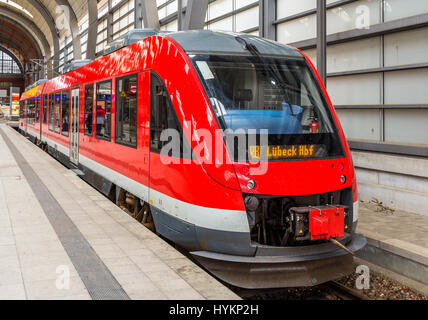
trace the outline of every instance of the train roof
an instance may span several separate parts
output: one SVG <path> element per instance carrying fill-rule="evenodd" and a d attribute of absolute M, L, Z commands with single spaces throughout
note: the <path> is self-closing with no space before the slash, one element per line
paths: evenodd
<path fill-rule="evenodd" d="M 253 35 L 209 30 L 196 30 L 192 31 L 185 31 L 172 33 L 165 35 L 176 41 L 188 54 L 197 53 L 203 53 L 207 54 L 211 53 L 230 54 L 248 54 L 247 49 L 236 39 L 241 38 L 246 42 L 255 46 L 262 55 L 274 55 L 298 57 L 302 57 L 302 54 L 297 50 L 291 47 Z"/>
<path fill-rule="evenodd" d="M 153 36 L 158 36 L 172 39 L 188 54 L 218 54 L 241 55 L 248 55 L 250 54 L 245 44 L 249 44 L 255 47 L 261 55 L 280 56 L 303 58 L 302 54 L 294 48 L 253 35 L 209 30 L 193 30 L 168 33 L 161 32 Z M 84 78 L 87 71 L 93 74 L 100 74 L 94 68 L 102 68 L 101 74 L 108 74 L 107 69 L 111 68 L 111 62 L 115 59 L 114 52 L 77 69 L 50 80 L 24 93 L 20 99 L 23 100 L 43 94 L 44 89 L 51 89 L 54 85 L 59 90 L 66 87 L 65 85 L 71 78 L 81 82 Z M 148 29 L 149 34 L 153 29 Z M 133 59 L 138 56 L 134 55 Z"/>

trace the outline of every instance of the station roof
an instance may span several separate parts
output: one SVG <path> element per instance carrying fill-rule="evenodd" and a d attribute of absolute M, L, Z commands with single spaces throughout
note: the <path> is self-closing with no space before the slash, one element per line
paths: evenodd
<path fill-rule="evenodd" d="M 68 25 L 62 21 L 62 15 L 64 6 L 70 6 L 76 16 L 78 21 L 88 13 L 88 0 L 0 0 L 0 18 L 7 19 L 11 21 L 18 26 L 34 39 L 36 45 L 40 48 L 41 56 L 49 57 L 53 51 L 55 38 L 60 39 L 69 32 Z M 0 43 L 4 45 L 3 37 L 0 33 Z M 67 27 L 60 28 L 62 23 Z"/>

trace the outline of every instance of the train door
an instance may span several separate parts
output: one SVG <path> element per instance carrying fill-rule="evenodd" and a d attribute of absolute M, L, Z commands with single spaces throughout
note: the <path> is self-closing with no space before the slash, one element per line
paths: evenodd
<path fill-rule="evenodd" d="M 42 131 L 43 113 L 43 95 L 41 94 L 38 98 L 38 110 L 37 108 L 38 115 L 39 135 L 38 140 L 41 141 L 42 137 Z"/>
<path fill-rule="evenodd" d="M 141 174 L 143 178 L 143 184 L 148 188 L 144 190 L 144 194 L 142 198 L 145 202 L 149 203 L 150 163 L 150 150 L 149 146 L 150 142 L 150 72 L 145 71 L 138 74 L 138 86 L 137 84 L 138 95 L 137 99 L 138 103 L 137 111 L 138 115 L 137 127 L 141 128 L 137 138 L 138 147 L 142 152 L 143 161 L 141 170 Z M 132 86 L 130 88 L 132 91 Z"/>
<path fill-rule="evenodd" d="M 24 131 L 27 135 L 29 116 L 29 99 L 26 99 L 24 103 L 24 120 L 25 118 L 24 125 Z"/>
<path fill-rule="evenodd" d="M 71 102 L 70 125 L 70 162 L 77 166 L 79 161 L 79 94 L 80 88 L 76 88 L 72 89 L 71 96 Z"/>

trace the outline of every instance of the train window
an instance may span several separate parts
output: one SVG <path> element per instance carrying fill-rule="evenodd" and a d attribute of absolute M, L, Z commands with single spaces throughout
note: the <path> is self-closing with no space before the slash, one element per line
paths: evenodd
<path fill-rule="evenodd" d="M 132 75 L 117 80 L 116 85 L 116 110 L 115 108 L 116 116 L 116 143 L 122 144 L 133 147 L 137 147 L 137 85 L 138 79 L 137 75 Z"/>
<path fill-rule="evenodd" d="M 111 106 L 112 88 L 112 84 L 111 80 L 99 83 L 97 83 L 96 88 L 96 137 L 105 140 L 110 141 L 111 137 Z"/>
<path fill-rule="evenodd" d="M 30 108 L 31 99 L 28 99 L 26 102 L 26 123 L 29 124 L 31 123 L 31 119 Z"/>
<path fill-rule="evenodd" d="M 35 102 L 36 100 L 35 115 L 35 122 L 38 123 L 39 123 L 40 119 L 40 96 L 37 96 Z"/>
<path fill-rule="evenodd" d="M 24 119 L 24 101 L 20 101 L 20 105 L 19 112 L 20 119 Z"/>
<path fill-rule="evenodd" d="M 31 124 L 31 98 L 27 100 L 27 123 L 30 124 Z"/>
<path fill-rule="evenodd" d="M 47 122 L 47 104 L 48 102 L 47 95 L 44 95 L 43 98 L 43 123 L 46 124 Z"/>
<path fill-rule="evenodd" d="M 30 123 L 33 124 L 34 124 L 35 118 L 35 98 L 32 98 L 30 103 Z"/>
<path fill-rule="evenodd" d="M 30 124 L 31 124 L 31 99 L 32 98 L 28 99 L 27 106 L 27 120 L 28 118 L 27 123 Z"/>
<path fill-rule="evenodd" d="M 54 113 L 54 95 L 52 92 L 49 96 L 49 130 L 52 131 L 53 131 Z"/>
<path fill-rule="evenodd" d="M 225 140 L 232 158 L 236 161 L 259 160 L 262 156 L 273 161 L 281 161 L 307 159 L 306 152 L 294 153 L 291 158 L 286 148 L 312 147 L 311 158 L 318 158 L 343 157 L 343 151 L 338 133 L 329 107 L 315 78 L 305 60 L 263 56 L 255 54 L 248 56 L 196 55 L 192 57 L 194 64 L 199 74 L 214 112 L 221 128 L 225 130 Z M 267 148 L 260 154 L 261 140 L 262 135 L 267 137 Z M 239 142 L 245 140 L 250 141 L 249 136 L 254 142 L 249 146 Z M 268 150 L 276 150 L 277 156 Z"/>
<path fill-rule="evenodd" d="M 156 74 L 152 73 L 151 78 L 151 110 L 150 114 L 151 122 L 151 137 L 150 148 L 152 152 L 158 153 L 162 153 L 162 148 L 171 143 L 172 139 L 170 136 L 167 140 L 162 139 L 162 131 L 169 129 L 178 132 L 180 140 L 180 146 L 173 146 L 172 150 L 168 150 L 168 155 L 177 158 L 185 158 L 190 159 L 192 154 L 189 143 L 183 137 L 183 131 L 170 98 L 169 94 L 163 82 Z M 180 150 L 180 154 L 174 154 L 174 150 Z"/>
<path fill-rule="evenodd" d="M 62 117 L 61 134 L 68 137 L 69 135 L 69 107 L 70 91 L 66 90 L 62 92 Z"/>
<path fill-rule="evenodd" d="M 60 133 L 61 125 L 61 116 L 60 112 L 61 104 L 61 93 L 59 92 L 58 91 L 55 95 L 55 131 L 56 133 Z"/>
<path fill-rule="evenodd" d="M 29 119 L 28 115 L 29 117 L 28 108 L 29 104 L 29 100 L 28 98 L 25 102 L 25 113 L 24 111 L 25 117 L 25 123 L 27 123 L 28 125 L 29 120 L 27 119 Z"/>
<path fill-rule="evenodd" d="M 93 136 L 93 114 L 94 92 L 94 86 L 95 85 L 92 84 L 85 86 L 85 100 L 84 121 L 84 131 L 85 135 L 89 136 Z"/>

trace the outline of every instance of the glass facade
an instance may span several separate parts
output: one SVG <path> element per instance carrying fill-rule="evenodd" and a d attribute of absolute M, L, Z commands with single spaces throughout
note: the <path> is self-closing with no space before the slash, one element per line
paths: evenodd
<path fill-rule="evenodd" d="M 21 71 L 18 65 L 12 57 L 6 53 L 2 51 L 0 51 L 0 74 L 21 74 Z"/>

